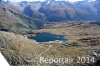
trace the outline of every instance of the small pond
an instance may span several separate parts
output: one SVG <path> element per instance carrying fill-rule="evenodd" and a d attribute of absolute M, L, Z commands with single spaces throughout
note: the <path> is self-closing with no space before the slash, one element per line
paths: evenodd
<path fill-rule="evenodd" d="M 41 32 L 43 33 L 36 33 L 36 36 L 31 39 L 33 39 L 37 41 L 38 42 L 45 42 L 58 40 L 62 41 L 66 40 L 64 37 L 64 35 L 58 35 L 46 32 Z"/>

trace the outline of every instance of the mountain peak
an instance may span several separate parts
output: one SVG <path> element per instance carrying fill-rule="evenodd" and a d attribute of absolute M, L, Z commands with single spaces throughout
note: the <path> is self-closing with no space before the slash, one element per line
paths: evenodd
<path fill-rule="evenodd" d="M 56 1 L 54 0 L 44 0 L 48 3 L 47 4 L 54 2 Z"/>
<path fill-rule="evenodd" d="M 44 0 L 47 1 L 56 1 L 54 0 Z"/>
<path fill-rule="evenodd" d="M 4 2 L 2 1 L 4 0 L 0 0 L 0 3 Z"/>

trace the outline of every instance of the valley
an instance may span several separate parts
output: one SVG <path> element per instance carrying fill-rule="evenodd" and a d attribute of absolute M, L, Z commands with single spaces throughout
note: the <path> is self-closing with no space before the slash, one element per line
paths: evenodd
<path fill-rule="evenodd" d="M 96 55 L 92 52 L 98 53 L 97 54 L 99 53 L 100 35 L 100 27 L 95 26 L 97 25 L 92 25 L 91 24 L 89 25 L 86 27 L 87 24 L 83 26 L 78 25 L 79 26 L 75 26 L 77 24 L 72 23 L 73 25 L 73 26 L 69 26 L 62 28 L 60 27 L 59 29 L 57 25 L 57 27 L 57 28 L 49 28 L 37 30 L 32 30 L 32 32 L 40 33 L 44 32 L 48 32 L 53 34 L 62 35 L 64 34 L 65 36 L 68 40 L 67 40 L 68 42 L 64 44 L 63 43 L 49 42 L 39 42 L 41 43 L 34 41 L 36 40 L 30 39 L 28 38 L 24 35 L 15 34 L 11 32 L 0 32 L 1 49 L 1 51 L 6 58 L 10 64 L 16 65 L 18 66 L 25 64 L 26 66 L 29 65 L 34 65 L 37 63 L 33 62 L 27 62 L 26 59 L 28 60 L 28 59 L 32 60 L 31 59 L 36 57 L 40 58 L 38 57 L 44 57 L 45 55 L 45 58 L 57 58 L 61 57 L 66 58 L 70 56 L 70 57 L 75 58 L 78 56 L 85 56 L 90 55 L 90 57 L 99 57 L 97 56 L 93 56 Z M 78 64 L 75 62 L 73 62 L 73 65 L 78 66 L 89 66 L 93 63 L 87 64 Z M 55 66 L 60 64 L 42 64 L 38 62 L 38 65 L 45 66 L 43 65 L 50 66 L 54 65 Z M 55 23 L 58 25 L 63 24 L 63 23 Z M 66 64 L 65 64 L 61 64 L 59 65 L 66 66 Z M 65 22 L 64 24 L 66 23 L 68 24 L 66 25 L 71 25 L 69 24 L 68 23 L 69 22 Z M 31 34 L 33 38 L 33 36 L 35 35 Z M 50 49 L 47 48 L 51 47 L 50 48 Z M 70 66 L 70 64 L 67 65 Z M 11 58 L 8 57 L 13 57 Z M 30 35 L 29 33 L 28 35 Z M 36 60 L 38 60 L 37 58 Z M 91 28 L 90 26 L 91 25 Z M 40 56 L 37 56 L 38 55 Z"/>
<path fill-rule="evenodd" d="M 30 2 L 25 1 L 19 2 L 14 2 L 14 3 L 6 1 L 0 0 L 0 51 L 11 66 L 96 66 L 100 65 L 99 60 L 100 62 L 100 15 L 99 10 L 100 12 L 100 7 L 97 6 L 100 5 L 100 4 L 99 0 L 89 2 L 87 1 L 80 1 L 73 3 L 65 1 L 63 1 L 47 0 L 42 2 L 38 1 Z M 41 63 L 39 62 L 41 57 L 44 58 L 55 58 L 56 60 L 60 58 L 74 58 L 73 61 L 73 63 L 55 63 L 57 62 L 48 63 L 48 61 L 47 59 L 47 63 Z M 76 57 L 83 57 L 88 58 L 88 57 L 93 60 L 94 60 L 94 62 L 90 60 L 89 63 L 86 61 L 78 63 L 77 62 L 78 58 Z"/>

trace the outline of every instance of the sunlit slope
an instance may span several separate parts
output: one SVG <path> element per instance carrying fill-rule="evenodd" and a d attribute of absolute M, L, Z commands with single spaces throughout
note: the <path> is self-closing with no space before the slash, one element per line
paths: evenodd
<path fill-rule="evenodd" d="M 18 33 L 22 32 L 23 34 L 25 30 L 26 31 L 30 29 L 37 29 L 37 25 L 39 27 L 42 27 L 39 25 L 42 25 L 42 21 L 37 19 L 31 18 L 27 16 L 26 16 L 22 13 L 21 9 L 9 3 L 10 4 L 8 4 L 4 3 L 0 4 L 0 30 L 3 31 L 10 31 Z"/>

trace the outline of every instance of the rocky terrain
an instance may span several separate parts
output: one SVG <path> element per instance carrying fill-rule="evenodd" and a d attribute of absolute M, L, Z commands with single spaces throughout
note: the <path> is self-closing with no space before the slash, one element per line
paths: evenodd
<path fill-rule="evenodd" d="M 72 2 L 63 1 L 49 0 L 45 0 L 47 1 L 39 2 L 41 1 L 31 2 L 24 1 L 22 2 L 17 4 L 18 6 L 22 8 L 22 12 L 28 16 L 31 16 L 29 17 L 40 19 L 45 21 L 46 23 L 46 21 L 53 22 L 59 22 L 69 20 L 73 21 L 76 20 L 85 20 L 89 21 L 90 19 L 90 21 L 95 20 L 100 20 L 100 15 L 99 10 L 100 12 L 99 2 L 98 0 L 94 1 L 90 0 L 92 1 L 87 0 L 87 1 L 85 0 L 72 3 Z"/>
<path fill-rule="evenodd" d="M 13 5 L 14 4 L 8 3 L 3 2 L 1 3 L 0 4 L 0 31 L 9 31 L 17 33 L 19 33 L 23 32 L 23 33 L 31 29 L 37 29 L 39 26 L 40 28 L 43 23 L 43 21 L 33 18 L 27 16 L 23 14 L 20 8 Z"/>
<path fill-rule="evenodd" d="M 38 1 L 34 2 L 27 2 L 25 1 L 17 3 L 5 2 L 1 0 L 0 1 L 0 51 L 4 56 L 11 66 L 100 66 L 100 30 L 99 11 L 100 7 L 98 6 L 99 4 L 99 0 L 94 1 L 90 2 L 83 1 L 72 3 L 63 1 L 47 0 L 43 2 Z M 37 42 L 37 41 L 30 38 L 28 37 L 33 37 L 37 34 L 35 33 L 40 33 L 43 32 L 48 32 L 53 34 L 64 35 L 64 38 L 68 40 L 64 43 L 50 42 Z M 48 59 L 47 61 L 46 59 L 47 63 L 39 63 L 40 57 L 51 58 L 74 58 L 72 63 L 68 62 L 69 63 L 58 63 L 54 62 L 52 63 L 48 63 Z M 84 58 L 81 61 L 77 62 L 79 58 L 78 57 Z M 85 59 L 89 58 L 89 61 L 85 60 L 84 59 L 85 56 Z M 89 20 L 91 21 L 86 21 Z"/>

